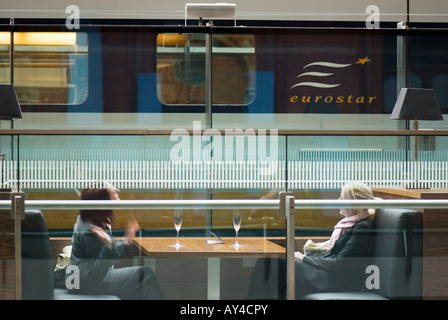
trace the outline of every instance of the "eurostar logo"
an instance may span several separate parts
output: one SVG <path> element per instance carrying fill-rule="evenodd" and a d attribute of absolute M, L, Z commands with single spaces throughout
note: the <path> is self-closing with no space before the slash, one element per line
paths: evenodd
<path fill-rule="evenodd" d="M 329 69 L 330 71 L 336 69 L 342 69 L 350 67 L 353 63 L 347 64 L 343 64 L 331 62 L 313 62 L 303 67 L 303 69 L 307 69 L 316 66 L 325 67 Z M 290 89 L 301 86 L 305 86 L 323 88 L 333 88 L 337 87 L 341 85 L 340 83 L 325 83 L 315 80 L 317 81 L 309 81 L 299 82 L 290 87 Z M 335 74 L 335 71 L 331 72 L 320 72 L 311 71 L 307 72 L 304 72 L 298 75 L 297 78 L 301 78 L 306 76 L 309 77 L 318 77 L 316 78 L 330 77 Z M 363 58 L 358 58 L 358 61 L 354 63 L 355 64 L 359 64 L 364 65 L 372 60 L 368 57 Z"/>
<path fill-rule="evenodd" d="M 354 90 L 350 85 L 350 79 L 354 74 L 350 71 L 341 75 L 341 70 L 353 68 L 355 65 L 363 68 L 351 71 L 357 72 L 361 71 L 368 64 L 373 60 L 367 56 L 363 58 L 357 58 L 357 61 L 345 64 L 341 63 L 326 61 L 317 61 L 309 63 L 303 67 L 304 72 L 300 73 L 296 78 L 300 80 L 289 88 L 292 89 L 302 87 L 310 87 L 319 89 L 323 89 L 322 93 L 317 96 L 315 90 L 303 95 L 293 95 L 289 97 L 289 102 L 294 104 L 298 103 L 302 103 L 306 105 L 310 103 L 323 103 L 328 104 L 333 103 L 353 106 L 355 104 L 360 105 L 371 104 L 375 102 L 377 96 L 370 96 L 358 95 L 354 92 L 339 92 L 343 95 L 335 94 L 337 91 L 329 90 L 341 86 L 342 82 L 346 83 L 345 90 Z M 327 95 L 323 94 L 328 91 Z M 310 95 L 311 92 L 315 93 Z"/>

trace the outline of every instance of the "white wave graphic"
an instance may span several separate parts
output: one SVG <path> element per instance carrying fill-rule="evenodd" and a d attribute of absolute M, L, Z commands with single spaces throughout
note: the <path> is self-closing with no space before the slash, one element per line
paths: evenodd
<path fill-rule="evenodd" d="M 299 74 L 297 77 L 297 78 L 305 76 L 314 76 L 321 77 L 330 76 L 334 74 L 335 73 L 331 73 L 315 72 L 304 72 L 306 73 Z"/>
<path fill-rule="evenodd" d="M 343 68 L 353 65 L 351 64 L 342 64 L 330 62 L 314 62 L 305 66 L 304 69 L 311 66 L 321 66 L 333 68 Z"/>
<path fill-rule="evenodd" d="M 340 86 L 340 84 L 327 84 L 316 82 L 300 82 L 290 87 L 290 89 L 291 89 L 295 87 L 302 86 L 307 86 L 321 88 L 334 88 Z"/>
<path fill-rule="evenodd" d="M 340 86 L 340 83 L 334 84 L 328 84 L 319 82 L 307 81 L 305 82 L 300 82 L 290 87 L 290 89 L 301 86 L 306 86 L 320 88 L 334 88 Z M 330 68 L 345 68 L 350 66 L 353 64 L 343 64 L 330 62 L 320 61 L 310 63 L 303 67 L 303 69 L 314 66 L 320 66 Z M 298 75 L 297 78 L 306 76 L 317 77 L 329 77 L 335 73 L 313 72 L 305 72 Z"/>

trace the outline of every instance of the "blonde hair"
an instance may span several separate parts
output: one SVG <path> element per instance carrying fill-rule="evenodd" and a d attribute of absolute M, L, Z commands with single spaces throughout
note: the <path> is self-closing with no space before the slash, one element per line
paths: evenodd
<path fill-rule="evenodd" d="M 371 189 L 367 184 L 360 182 L 349 182 L 342 187 L 341 193 L 341 197 L 346 200 L 355 200 L 360 199 L 371 200 L 378 199 L 375 198 Z M 368 209 L 369 219 L 373 217 L 377 209 L 370 208 L 372 209 Z"/>

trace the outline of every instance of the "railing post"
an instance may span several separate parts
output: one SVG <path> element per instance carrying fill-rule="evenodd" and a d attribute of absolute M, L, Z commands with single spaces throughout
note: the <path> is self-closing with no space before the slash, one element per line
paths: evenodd
<path fill-rule="evenodd" d="M 293 193 L 291 192 L 281 191 L 283 192 L 279 192 L 279 201 L 280 199 L 279 206 L 279 218 L 282 219 L 287 219 L 286 213 L 285 202 L 285 197 L 288 196 L 293 196 Z"/>
<path fill-rule="evenodd" d="M 295 244 L 295 219 L 294 200 L 294 196 L 285 196 L 285 204 L 287 225 L 286 244 L 286 256 L 287 278 L 287 300 L 295 300 L 295 264 L 294 260 Z"/>
<path fill-rule="evenodd" d="M 21 231 L 22 221 L 25 217 L 25 194 L 21 192 L 11 192 L 11 219 L 14 220 L 15 230 L 14 234 L 15 236 L 15 275 L 16 279 L 15 284 L 15 288 L 16 300 L 22 300 L 22 243 L 21 239 L 22 233 Z"/>
<path fill-rule="evenodd" d="M 287 285 L 286 289 L 287 299 L 290 300 L 295 300 L 295 264 L 294 260 L 295 244 L 295 222 L 294 197 L 292 192 L 280 192 L 279 195 L 280 200 L 279 213 L 279 217 L 286 220 L 286 279 Z"/>

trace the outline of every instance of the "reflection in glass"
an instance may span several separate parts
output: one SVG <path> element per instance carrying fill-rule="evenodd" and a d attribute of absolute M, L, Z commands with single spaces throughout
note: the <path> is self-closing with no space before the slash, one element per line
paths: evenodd
<path fill-rule="evenodd" d="M 88 71 L 88 55 L 87 34 L 82 32 L 14 32 L 14 82 L 20 103 L 47 104 L 62 104 L 77 105 L 83 103 L 87 97 Z M 5 59 L 8 55 L 9 40 L 11 36 L 10 32 L 0 32 L 0 83 L 9 83 L 9 62 Z"/>
<path fill-rule="evenodd" d="M 7 84 L 9 84 L 11 79 L 10 76 L 10 33 L 8 32 L 0 32 L 0 83 Z"/>
<path fill-rule="evenodd" d="M 158 97 L 161 102 L 168 105 L 186 104 L 191 105 L 205 105 L 205 73 L 206 43 L 205 34 L 194 34 L 160 33 L 157 38 L 157 57 Z M 231 105 L 247 105 L 255 99 L 255 41 L 253 35 L 241 34 L 218 34 L 213 36 L 212 53 L 212 96 L 213 104 L 218 105 L 222 104 Z"/>

